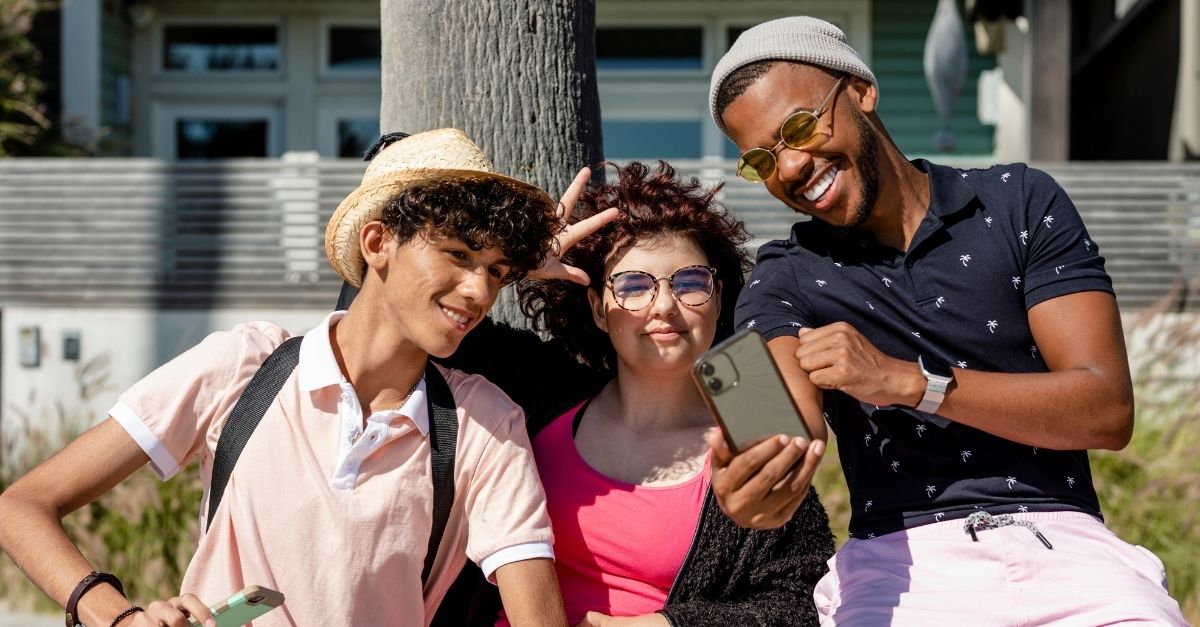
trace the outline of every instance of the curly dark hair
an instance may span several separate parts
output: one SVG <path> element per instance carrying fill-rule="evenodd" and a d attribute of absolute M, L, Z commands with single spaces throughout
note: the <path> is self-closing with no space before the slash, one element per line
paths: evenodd
<path fill-rule="evenodd" d="M 605 260 L 614 250 L 664 235 L 678 235 L 688 238 L 703 251 L 721 283 L 721 311 L 718 321 L 716 341 L 733 333 L 733 317 L 736 301 L 751 263 L 743 245 L 749 239 L 744 223 L 732 217 L 716 199 L 724 184 L 705 190 L 697 178 L 680 179 L 670 165 L 661 161 L 653 173 L 645 164 L 633 161 L 623 167 L 612 164 L 619 174 L 617 183 L 590 186 L 581 196 L 570 221 L 577 222 L 612 206 L 620 209 L 620 216 L 577 244 L 563 256 L 563 262 L 579 267 L 589 275 L 591 288 L 566 281 L 526 281 L 517 286 L 523 312 L 532 319 L 536 329 L 548 332 L 585 364 L 607 373 L 615 373 L 616 357 L 610 338 L 594 324 L 586 289 L 605 290 Z"/>
<path fill-rule="evenodd" d="M 473 250 L 497 246 L 512 263 L 504 282 L 509 283 L 522 279 L 530 271 L 540 266 L 554 245 L 554 237 L 562 228 L 548 202 L 504 182 L 492 179 L 459 179 L 433 182 L 408 188 L 392 197 L 383 208 L 381 223 L 403 244 L 419 233 L 460 239 Z"/>

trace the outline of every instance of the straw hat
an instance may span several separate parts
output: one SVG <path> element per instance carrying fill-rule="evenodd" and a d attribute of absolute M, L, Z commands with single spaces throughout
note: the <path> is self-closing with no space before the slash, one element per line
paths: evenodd
<path fill-rule="evenodd" d="M 340 276 L 355 287 L 361 287 L 365 264 L 359 245 L 359 234 L 364 224 L 381 218 L 385 204 L 398 193 L 414 185 L 447 180 L 493 180 L 509 184 L 515 193 L 525 195 L 551 209 L 554 205 L 546 192 L 531 184 L 496 173 L 493 166 L 480 149 L 459 129 L 438 129 L 406 137 L 383 148 L 370 160 L 360 185 L 340 203 L 328 223 L 325 239 L 325 252 L 332 266 Z"/>

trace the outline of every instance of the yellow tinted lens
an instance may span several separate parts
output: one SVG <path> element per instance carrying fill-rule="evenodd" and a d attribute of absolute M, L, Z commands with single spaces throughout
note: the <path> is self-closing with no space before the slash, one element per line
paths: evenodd
<path fill-rule="evenodd" d="M 811 112 L 802 111 L 792 115 L 786 119 L 781 129 L 781 139 L 789 148 L 798 149 L 802 148 L 812 140 L 816 133 L 818 126 L 818 120 Z"/>
<path fill-rule="evenodd" d="M 738 172 L 742 177 L 754 182 L 763 182 L 773 174 L 775 167 L 775 157 L 770 151 L 760 148 L 754 148 L 743 153 L 738 163 Z"/>

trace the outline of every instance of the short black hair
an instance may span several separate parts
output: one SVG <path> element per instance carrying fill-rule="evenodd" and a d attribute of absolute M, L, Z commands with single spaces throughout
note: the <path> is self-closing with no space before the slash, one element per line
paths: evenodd
<path fill-rule="evenodd" d="M 781 60 L 767 59 L 746 64 L 733 71 L 722 83 L 718 91 L 715 103 L 715 114 L 719 120 L 727 107 L 777 64 Z"/>
<path fill-rule="evenodd" d="M 384 208 L 381 219 L 383 225 L 403 245 L 419 233 L 460 239 L 475 251 L 493 246 L 501 249 L 512 265 L 504 279 L 506 284 L 522 279 L 530 271 L 540 266 L 554 245 L 554 237 L 561 228 L 548 201 L 496 179 L 462 179 L 431 182 L 408 188 L 389 199 Z"/>

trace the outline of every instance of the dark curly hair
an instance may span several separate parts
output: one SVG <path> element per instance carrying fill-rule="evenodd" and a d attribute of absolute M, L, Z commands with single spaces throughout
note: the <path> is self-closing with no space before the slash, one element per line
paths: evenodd
<path fill-rule="evenodd" d="M 570 221 L 576 222 L 611 207 L 620 209 L 620 216 L 577 244 L 563 256 L 563 262 L 579 267 L 589 275 L 591 288 L 566 281 L 525 281 L 518 286 L 522 309 L 538 330 L 547 331 L 581 361 L 606 373 L 615 373 L 616 357 L 610 338 L 594 324 L 586 289 L 605 290 L 605 260 L 614 250 L 664 235 L 679 235 L 692 240 L 717 270 L 717 278 L 721 283 L 721 311 L 718 321 L 716 341 L 732 334 L 735 303 L 751 264 L 743 245 L 749 237 L 742 222 L 733 218 L 715 198 L 724 184 L 705 190 L 697 178 L 680 179 L 672 167 L 661 161 L 653 173 L 645 164 L 634 161 L 622 167 L 612 163 L 618 174 L 618 183 L 589 186 L 580 198 Z"/>
<path fill-rule="evenodd" d="M 473 250 L 497 246 L 512 263 L 504 282 L 510 283 L 521 279 L 530 271 L 540 266 L 554 244 L 554 237 L 562 228 L 547 201 L 537 199 L 525 191 L 515 189 L 512 185 L 492 179 L 459 179 L 434 182 L 411 187 L 393 196 L 383 208 L 381 223 L 403 244 L 419 233 L 460 239 Z"/>

